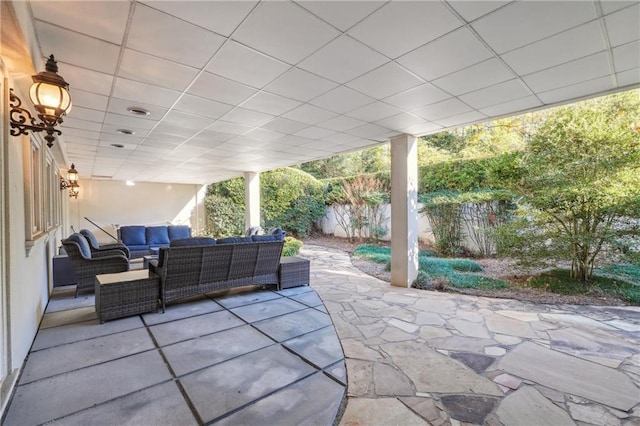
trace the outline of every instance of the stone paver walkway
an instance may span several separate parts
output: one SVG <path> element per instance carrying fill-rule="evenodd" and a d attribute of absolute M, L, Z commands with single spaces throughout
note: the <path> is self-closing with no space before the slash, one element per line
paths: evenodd
<path fill-rule="evenodd" d="M 340 425 L 455 425 L 463 423 L 498 425 L 552 425 L 579 424 L 637 426 L 640 422 L 640 308 L 557 305 L 539 305 L 503 299 L 494 299 L 398 288 L 364 274 L 354 267 L 345 252 L 306 244 L 301 255 L 312 259 L 312 284 L 322 299 L 336 327 L 346 358 L 348 382 L 348 402 Z"/>

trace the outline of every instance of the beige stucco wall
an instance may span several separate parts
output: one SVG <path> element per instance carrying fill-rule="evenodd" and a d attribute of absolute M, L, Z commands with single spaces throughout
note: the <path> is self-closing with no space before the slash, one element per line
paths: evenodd
<path fill-rule="evenodd" d="M 203 211 L 202 202 L 204 195 L 204 188 L 200 185 L 153 183 L 137 183 L 133 186 L 128 186 L 122 181 L 82 179 L 82 170 L 80 170 L 80 193 L 78 199 L 69 199 L 69 229 L 65 229 L 66 234 L 71 232 L 71 226 L 77 231 L 84 228 L 93 230 L 98 240 L 105 243 L 113 241 L 110 237 L 86 220 L 85 216 L 116 237 L 116 227 L 124 225 L 143 225 L 182 224 L 191 226 L 193 235 L 200 233 L 203 225 Z"/>

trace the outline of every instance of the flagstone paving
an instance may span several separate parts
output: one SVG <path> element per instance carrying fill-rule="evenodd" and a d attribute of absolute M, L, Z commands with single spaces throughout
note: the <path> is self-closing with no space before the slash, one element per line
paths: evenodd
<path fill-rule="evenodd" d="M 334 323 L 345 354 L 348 380 L 348 402 L 340 424 L 344 426 L 406 424 L 458 425 L 462 423 L 497 425 L 554 425 L 577 424 L 640 426 L 640 308 L 533 304 L 505 299 L 493 299 L 394 287 L 361 272 L 353 266 L 346 252 L 305 244 L 302 255 L 311 259 L 311 283 L 323 301 Z"/>

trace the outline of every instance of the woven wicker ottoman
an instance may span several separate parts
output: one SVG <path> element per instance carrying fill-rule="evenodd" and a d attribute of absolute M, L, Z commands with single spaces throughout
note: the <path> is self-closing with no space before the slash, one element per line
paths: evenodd
<path fill-rule="evenodd" d="M 309 285 L 310 277 L 310 261 L 299 257 L 291 256 L 293 257 L 282 257 L 280 261 L 278 290 L 294 287 Z"/>
<path fill-rule="evenodd" d="M 150 312 L 157 310 L 159 297 L 159 277 L 148 270 L 133 270 L 119 273 L 96 275 L 95 292 L 95 308 L 101 323 L 108 320 Z"/>

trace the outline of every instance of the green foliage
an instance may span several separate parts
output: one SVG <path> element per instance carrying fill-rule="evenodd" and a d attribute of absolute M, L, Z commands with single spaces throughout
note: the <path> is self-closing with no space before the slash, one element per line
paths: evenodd
<path fill-rule="evenodd" d="M 477 263 L 467 259 L 446 259 L 433 257 L 433 253 L 428 251 L 421 251 L 419 255 L 419 266 L 418 277 L 415 284 L 416 288 L 431 288 L 434 282 L 440 283 L 435 288 L 445 288 L 449 286 L 457 288 L 470 288 L 492 290 L 510 287 L 504 282 L 468 272 L 481 272 L 482 268 Z M 360 245 L 352 252 L 353 256 L 367 259 L 381 264 L 390 265 L 391 257 L 391 248 L 372 245 Z"/>
<path fill-rule="evenodd" d="M 217 237 L 240 235 L 244 234 L 244 206 L 239 206 L 233 202 L 231 198 L 224 197 L 210 192 L 205 198 L 204 202 L 206 214 L 206 218 L 207 234 Z"/>
<path fill-rule="evenodd" d="M 284 244 L 282 254 L 285 257 L 294 256 L 298 254 L 303 245 L 303 242 L 291 236 L 287 236 L 284 240 Z"/>
<path fill-rule="evenodd" d="M 531 287 L 558 294 L 573 295 L 590 295 L 602 297 L 613 297 L 620 298 L 636 305 L 640 304 L 640 286 L 620 279 L 616 279 L 609 276 L 603 276 L 593 275 L 589 281 L 583 281 L 572 277 L 571 270 L 555 269 L 531 278 L 527 281 L 527 285 Z"/>
<path fill-rule="evenodd" d="M 244 195 L 244 178 L 235 178 L 224 181 L 211 184 L 207 186 L 207 195 L 216 195 L 230 199 L 235 204 L 239 206 L 244 206 L 245 202 Z"/>
<path fill-rule="evenodd" d="M 605 267 L 597 269 L 595 272 L 600 275 L 611 275 L 637 285 L 640 285 L 640 265 L 636 264 L 615 264 L 613 265 L 609 265 Z"/>
<path fill-rule="evenodd" d="M 529 256 L 546 256 L 553 259 L 566 259 L 572 261 L 572 276 L 583 281 L 589 281 L 600 253 L 604 248 L 617 247 L 632 256 L 639 243 L 638 222 L 631 219 L 640 218 L 640 185 L 637 178 L 640 174 L 640 133 L 637 125 L 640 121 L 640 101 L 637 90 L 557 108 L 548 113 L 545 121 L 534 130 L 513 179 L 504 179 L 504 185 L 520 196 L 531 207 L 518 220 L 502 232 L 507 254 L 518 257 Z M 517 241 L 527 244 L 518 247 Z"/>

